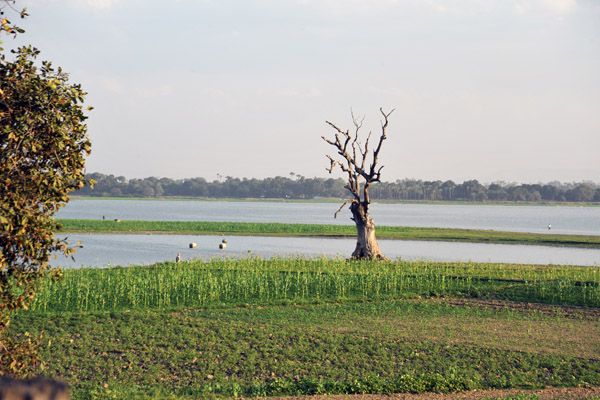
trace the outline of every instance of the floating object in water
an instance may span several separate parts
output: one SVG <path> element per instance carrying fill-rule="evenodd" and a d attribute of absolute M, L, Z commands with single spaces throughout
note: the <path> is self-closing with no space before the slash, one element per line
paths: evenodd
<path fill-rule="evenodd" d="M 190 243 L 189 246 L 189 248 L 196 248 L 197 244 L 195 243 Z"/>
<path fill-rule="evenodd" d="M 220 243 L 219 245 L 219 249 L 226 249 L 226 243 Z"/>
<path fill-rule="evenodd" d="M 227 239 L 223 239 L 222 242 L 222 243 L 226 244 L 227 243 Z"/>

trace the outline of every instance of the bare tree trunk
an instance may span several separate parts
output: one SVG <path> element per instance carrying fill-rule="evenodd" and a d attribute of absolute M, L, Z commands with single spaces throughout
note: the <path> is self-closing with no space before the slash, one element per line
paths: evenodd
<path fill-rule="evenodd" d="M 357 231 L 357 241 L 355 250 L 352 254 L 352 258 L 359 259 L 369 259 L 386 260 L 386 258 L 381 252 L 378 245 L 375 234 L 375 225 L 373 219 L 368 214 L 368 208 L 363 203 L 353 202 L 350 208 L 353 216 L 352 219 L 355 222 Z"/>
<path fill-rule="evenodd" d="M 339 167 L 348 176 L 348 184 L 344 187 L 351 192 L 353 198 L 346 200 L 334 215 L 334 219 L 345 206 L 349 204 L 352 215 L 351 219 L 355 222 L 357 231 L 357 244 L 351 258 L 358 259 L 368 259 L 387 260 L 380 251 L 375 235 L 375 227 L 373 219 L 369 215 L 369 206 L 371 201 L 369 192 L 372 183 L 380 181 L 382 166 L 378 166 L 378 158 L 383 142 L 386 138 L 386 129 L 388 125 L 388 117 L 395 110 L 385 113 L 380 107 L 380 111 L 384 119 L 381 126 L 382 131 L 377 145 L 372 153 L 372 160 L 369 166 L 366 159 L 370 153 L 369 143 L 371 136 L 370 132 L 363 146 L 359 140 L 359 131 L 362 126 L 362 120 L 357 120 L 352 112 L 352 117 L 355 128 L 355 133 L 351 135 L 349 130 L 343 131 L 334 124 L 328 121 L 325 122 L 336 130 L 335 140 L 330 140 L 322 136 L 323 140 L 337 149 L 337 153 L 340 159 L 336 159 L 330 155 L 326 155 L 330 162 L 330 167 L 326 169 L 331 174 L 335 167 Z"/>

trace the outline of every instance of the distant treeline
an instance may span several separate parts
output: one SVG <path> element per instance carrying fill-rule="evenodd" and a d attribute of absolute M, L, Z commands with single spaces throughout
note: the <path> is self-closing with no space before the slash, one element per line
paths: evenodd
<path fill-rule="evenodd" d="M 148 198 L 169 197 L 230 198 L 266 198 L 289 199 L 344 198 L 350 193 L 344 188 L 346 182 L 342 179 L 306 178 L 300 175 L 290 174 L 290 178 L 278 176 L 273 178 L 253 179 L 227 177 L 221 180 L 208 181 L 203 178 L 175 179 L 150 177 L 141 179 L 128 179 L 122 176 L 107 175 L 99 173 L 90 173 L 87 178 L 96 180 L 94 188 L 86 187 L 78 191 L 76 195 L 103 197 L 144 197 Z M 600 202 L 600 185 L 591 182 L 571 183 L 552 182 L 545 184 L 514 184 L 501 182 L 484 185 L 475 180 L 469 180 L 459 184 L 452 181 L 429 181 L 406 179 L 393 182 L 385 182 L 377 183 L 372 186 L 371 195 L 373 200 L 427 201 L 526 202 Z"/>

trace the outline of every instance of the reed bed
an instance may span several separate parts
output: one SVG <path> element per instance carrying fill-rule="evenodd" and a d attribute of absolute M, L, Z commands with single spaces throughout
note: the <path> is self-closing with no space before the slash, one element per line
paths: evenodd
<path fill-rule="evenodd" d="M 243 306 L 250 304 L 304 304 L 326 302 L 378 301 L 382 300 L 421 297 L 478 297 L 546 303 L 550 304 L 600 307 L 600 268 L 478 263 L 391 262 L 350 261 L 338 259 L 300 257 L 268 259 L 251 257 L 242 259 L 216 259 L 205 263 L 200 261 L 185 263 L 160 263 L 145 267 L 118 267 L 103 269 L 90 268 L 66 270 L 61 281 L 45 282 L 31 310 L 46 312 L 79 311 L 113 311 L 129 309 L 171 309 L 193 307 Z"/>

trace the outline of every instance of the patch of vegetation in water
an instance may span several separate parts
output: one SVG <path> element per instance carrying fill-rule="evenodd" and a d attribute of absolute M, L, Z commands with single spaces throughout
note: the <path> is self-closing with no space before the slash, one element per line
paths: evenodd
<path fill-rule="evenodd" d="M 352 225 L 300 224 L 272 223 L 218 222 L 190 221 L 163 221 L 105 220 L 63 219 L 58 221 L 62 226 L 62 232 L 79 233 L 118 233 L 122 234 L 151 233 L 159 234 L 238 235 L 246 235 L 302 237 L 356 237 L 356 228 Z M 566 246 L 600 248 L 600 236 L 590 235 L 563 235 L 466 229 L 378 226 L 377 235 L 378 239 L 441 241 L 451 241 L 485 243 L 520 244 Z"/>

